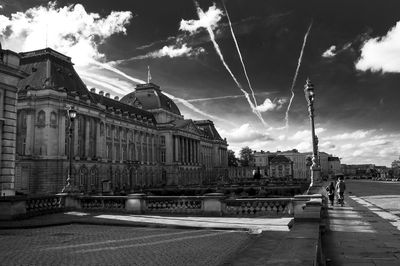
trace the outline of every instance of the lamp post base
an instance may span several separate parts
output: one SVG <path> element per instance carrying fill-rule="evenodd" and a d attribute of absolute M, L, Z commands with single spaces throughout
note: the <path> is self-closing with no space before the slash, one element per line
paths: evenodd
<path fill-rule="evenodd" d="M 319 167 L 312 167 L 311 170 L 311 182 L 307 192 L 308 195 L 315 194 L 322 194 L 323 190 L 323 184 L 321 178 L 321 171 Z"/>

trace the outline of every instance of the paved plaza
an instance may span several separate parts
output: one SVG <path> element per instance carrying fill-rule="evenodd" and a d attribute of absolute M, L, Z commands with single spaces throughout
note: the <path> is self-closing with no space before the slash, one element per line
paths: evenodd
<path fill-rule="evenodd" d="M 1 265 L 219 265 L 229 258 L 250 240 L 251 235 L 242 231 L 218 230 L 206 230 L 154 228 L 148 228 L 113 226 L 83 225 L 76 224 L 72 225 L 59 226 L 31 229 L 0 230 L 0 249 Z"/>

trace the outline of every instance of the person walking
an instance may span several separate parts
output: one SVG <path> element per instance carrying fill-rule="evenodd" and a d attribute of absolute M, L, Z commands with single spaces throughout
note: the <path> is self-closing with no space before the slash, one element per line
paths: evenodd
<path fill-rule="evenodd" d="M 330 185 L 327 186 L 326 189 L 328 196 L 329 201 L 330 201 L 332 207 L 334 204 L 335 188 L 335 186 L 333 182 L 331 182 Z"/>
<path fill-rule="evenodd" d="M 338 201 L 341 205 L 342 207 L 344 204 L 344 194 L 346 187 L 345 183 L 342 176 L 341 178 L 340 176 L 338 183 L 336 185 L 336 190 L 339 196 Z"/>

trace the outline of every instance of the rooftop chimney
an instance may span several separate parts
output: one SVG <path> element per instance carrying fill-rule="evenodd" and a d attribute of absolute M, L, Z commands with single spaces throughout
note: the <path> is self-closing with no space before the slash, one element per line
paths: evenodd
<path fill-rule="evenodd" d="M 90 92 L 95 93 L 96 92 L 96 88 L 92 88 L 91 87 Z"/>
<path fill-rule="evenodd" d="M 99 91 L 99 95 L 104 96 L 104 91 Z"/>
<path fill-rule="evenodd" d="M 115 95 L 114 100 L 119 101 L 119 97 L 117 95 L 116 97 Z"/>
<path fill-rule="evenodd" d="M 105 97 L 110 98 L 110 93 L 106 93 L 105 96 Z"/>

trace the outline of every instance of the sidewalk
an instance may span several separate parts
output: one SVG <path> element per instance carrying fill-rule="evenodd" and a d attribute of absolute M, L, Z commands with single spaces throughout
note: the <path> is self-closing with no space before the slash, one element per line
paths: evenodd
<path fill-rule="evenodd" d="M 145 227 L 153 227 L 205 229 L 234 230 L 243 230 L 258 234 L 264 231 L 275 231 L 288 232 L 293 219 L 289 217 L 277 218 L 273 218 L 269 217 L 265 218 L 260 217 L 256 218 L 216 217 L 206 217 L 174 216 L 141 215 L 121 214 L 111 214 L 91 213 L 74 211 L 72 212 L 58 213 L 54 214 L 38 216 L 27 219 L 11 221 L 0 221 L 0 229 L 15 229 L 32 228 L 73 224 L 86 224 L 101 225 L 122 226 Z"/>
<path fill-rule="evenodd" d="M 345 196 L 345 206 L 341 207 L 336 205 L 328 208 L 328 219 L 327 230 L 323 237 L 323 249 L 327 262 L 327 266 L 348 265 L 372 265 L 377 266 L 382 265 L 400 265 L 400 232 L 396 227 L 392 225 L 390 220 L 384 219 L 386 211 L 383 210 L 371 204 L 361 204 L 365 201 L 355 196 Z"/>

